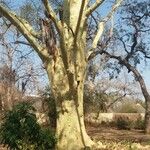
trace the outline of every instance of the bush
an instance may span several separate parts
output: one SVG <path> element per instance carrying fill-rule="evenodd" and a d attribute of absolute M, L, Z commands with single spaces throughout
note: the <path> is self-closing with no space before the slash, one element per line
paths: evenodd
<path fill-rule="evenodd" d="M 116 123 L 117 128 L 121 130 L 121 129 L 128 130 L 126 129 L 131 129 L 133 126 L 132 122 L 127 118 L 125 118 L 119 117 L 121 118 L 117 118 Z"/>
<path fill-rule="evenodd" d="M 118 129 L 126 129 L 124 130 L 129 129 L 127 130 L 132 129 L 136 129 L 143 130 L 145 126 L 144 120 L 141 119 L 143 118 L 137 118 L 137 120 L 131 120 L 127 117 L 118 117 L 120 118 L 116 118 L 115 125 L 116 125 Z"/>
<path fill-rule="evenodd" d="M 1 138 L 2 136 L 1 144 L 7 145 L 10 149 L 26 150 L 30 149 L 31 150 L 50 150 L 54 149 L 55 143 L 56 141 L 53 134 L 49 131 L 41 128 L 37 121 L 37 119 L 35 113 L 35 109 L 31 104 L 26 102 L 22 102 L 15 106 L 14 106 L 12 110 L 7 112 L 5 116 L 4 121 L 1 127 Z"/>

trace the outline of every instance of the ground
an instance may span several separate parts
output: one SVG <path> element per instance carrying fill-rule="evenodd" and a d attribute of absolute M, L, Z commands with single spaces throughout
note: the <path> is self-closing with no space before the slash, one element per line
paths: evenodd
<path fill-rule="evenodd" d="M 98 142 L 99 141 L 103 143 L 104 147 L 103 149 L 99 149 L 102 150 L 150 150 L 150 135 L 145 135 L 143 131 L 141 130 L 119 130 L 113 127 L 107 127 L 89 125 L 86 127 L 88 133 L 94 141 Z M 0 147 L 0 150 L 7 150 L 4 148 Z"/>
<path fill-rule="evenodd" d="M 143 131 L 141 130 L 119 130 L 115 128 L 110 127 L 92 126 L 87 126 L 87 130 L 89 135 L 91 136 L 94 141 L 100 141 L 105 145 L 103 149 L 106 150 L 150 150 L 150 135 L 145 135 Z"/>

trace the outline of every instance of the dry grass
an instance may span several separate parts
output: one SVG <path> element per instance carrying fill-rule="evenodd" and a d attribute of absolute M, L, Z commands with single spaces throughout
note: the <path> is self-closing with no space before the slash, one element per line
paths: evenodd
<path fill-rule="evenodd" d="M 145 135 L 143 131 L 141 130 L 117 130 L 116 128 L 106 127 L 101 127 L 95 126 L 97 127 L 88 126 L 87 129 L 88 133 L 92 138 L 93 140 L 97 142 L 99 141 L 99 144 L 101 141 L 104 147 L 102 148 L 99 149 L 101 150 L 150 150 L 150 135 Z"/>

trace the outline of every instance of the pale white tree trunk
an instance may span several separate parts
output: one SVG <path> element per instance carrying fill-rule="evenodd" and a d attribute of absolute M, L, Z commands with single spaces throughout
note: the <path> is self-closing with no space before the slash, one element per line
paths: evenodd
<path fill-rule="evenodd" d="M 58 65 L 51 67 L 53 66 L 51 64 L 47 64 L 47 72 L 49 76 L 51 83 L 53 94 L 54 92 L 56 106 L 57 114 L 56 136 L 57 140 L 57 149 L 60 150 L 79 150 L 86 147 L 91 147 L 94 143 L 87 134 L 85 128 L 84 122 L 83 105 L 83 93 L 84 81 L 86 73 L 86 63 L 84 63 L 84 59 L 82 62 L 83 66 L 83 70 L 81 74 L 80 80 L 76 81 L 76 79 L 74 78 L 70 78 L 70 79 L 73 83 L 77 83 L 73 85 L 72 84 L 70 85 L 68 80 L 68 76 L 70 77 L 70 74 L 67 75 L 65 70 L 64 67 L 61 57 L 56 57 L 58 58 L 56 62 L 54 62 Z"/>

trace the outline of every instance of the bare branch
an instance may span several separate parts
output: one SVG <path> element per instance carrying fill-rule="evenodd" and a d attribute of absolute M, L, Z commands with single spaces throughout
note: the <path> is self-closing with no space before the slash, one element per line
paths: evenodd
<path fill-rule="evenodd" d="M 134 22 L 133 25 L 134 29 L 135 27 L 135 31 L 133 35 L 133 43 L 132 43 L 130 51 L 127 55 L 125 59 L 128 61 L 132 56 L 135 51 L 136 45 L 137 47 L 138 42 L 137 39 L 138 41 L 139 32 L 136 24 Z"/>
<path fill-rule="evenodd" d="M 99 40 L 103 33 L 105 25 L 105 22 L 103 21 L 99 23 L 98 30 L 96 35 L 93 41 L 92 45 L 92 49 L 95 49 L 97 46 L 97 44 Z"/>
<path fill-rule="evenodd" d="M 146 51 L 139 50 L 137 50 L 143 54 L 145 58 L 150 59 L 149 53 L 148 55 Z"/>
<path fill-rule="evenodd" d="M 127 49 L 126 45 L 123 39 L 124 38 L 118 38 L 119 42 L 120 40 L 123 45 L 125 51 L 128 55 L 129 51 Z"/>
<path fill-rule="evenodd" d="M 21 44 L 25 45 L 30 46 L 30 44 L 24 41 L 15 41 L 14 44 Z"/>
<path fill-rule="evenodd" d="M 113 5 L 111 10 L 108 14 L 103 20 L 105 20 L 106 23 L 110 18 L 111 18 L 113 14 L 116 10 L 121 4 L 123 0 L 116 0 L 116 3 Z"/>
<path fill-rule="evenodd" d="M 108 20 L 109 21 L 110 20 L 116 10 L 120 5 L 123 0 L 117 0 L 115 4 L 113 5 L 111 10 L 106 17 L 102 19 L 102 20 L 99 24 L 98 30 L 96 35 L 93 41 L 92 47 L 90 51 L 90 53 L 94 51 L 94 50 L 97 46 L 98 42 L 102 35 L 106 24 Z"/>
<path fill-rule="evenodd" d="M 35 38 L 36 33 L 27 21 L 19 17 L 15 14 L 8 10 L 4 7 L 1 4 L 0 7 L 0 15 L 6 17 L 13 25 L 17 27 L 17 28 L 24 36 L 31 45 L 37 52 L 41 58 L 41 60 L 44 56 L 44 58 L 48 58 L 48 56 L 49 56 L 45 47 L 46 46 L 44 46 L 40 44 L 39 43 L 37 39 L 38 38 Z"/>
<path fill-rule="evenodd" d="M 89 7 L 86 13 L 86 15 L 87 17 L 100 6 L 105 0 L 96 0 L 96 1 L 93 5 Z"/>
<path fill-rule="evenodd" d="M 124 94 L 114 100 L 114 101 L 107 105 L 107 110 L 111 107 L 117 102 L 123 99 L 127 94 L 125 92 Z"/>
<path fill-rule="evenodd" d="M 79 15 L 76 29 L 75 34 L 75 43 L 78 35 L 78 33 L 80 26 L 82 18 L 84 8 L 86 1 L 87 0 L 83 0 L 81 6 Z"/>
<path fill-rule="evenodd" d="M 55 25 L 58 32 L 60 33 L 60 31 L 62 27 L 61 22 L 57 17 L 50 4 L 48 1 L 49 0 L 42 0 L 43 3 L 46 10 L 46 12 L 48 15 L 48 17 L 52 20 Z"/>

